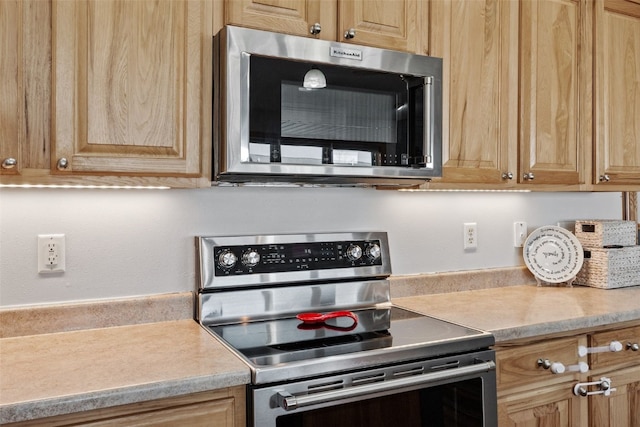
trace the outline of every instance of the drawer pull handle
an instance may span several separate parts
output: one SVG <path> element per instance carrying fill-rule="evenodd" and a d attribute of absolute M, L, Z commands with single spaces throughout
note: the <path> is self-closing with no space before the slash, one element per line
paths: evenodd
<path fill-rule="evenodd" d="M 583 357 L 587 355 L 587 354 L 609 352 L 617 352 L 622 351 L 623 347 L 619 341 L 611 341 L 609 345 L 605 346 L 593 347 L 578 346 L 578 356 Z"/>
<path fill-rule="evenodd" d="M 640 345 L 637 343 L 633 343 L 628 342 L 626 346 L 628 350 L 637 351 L 639 351 L 640 349 Z"/>
<path fill-rule="evenodd" d="M 574 386 L 573 391 L 574 395 L 586 397 L 592 395 L 597 395 L 601 394 L 605 396 L 608 396 L 617 389 L 611 387 L 611 379 L 606 377 L 601 377 L 599 381 L 588 382 L 582 383 L 578 383 Z M 588 386 L 597 386 L 599 390 L 592 391 L 588 391 Z"/>

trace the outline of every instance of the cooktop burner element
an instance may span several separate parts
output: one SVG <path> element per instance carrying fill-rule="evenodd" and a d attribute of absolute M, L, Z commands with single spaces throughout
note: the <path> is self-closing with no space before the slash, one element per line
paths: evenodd
<path fill-rule="evenodd" d="M 490 346 L 495 342 L 491 334 L 394 307 L 390 299 L 388 276 L 391 272 L 386 233 L 335 233 L 337 234 L 221 237 L 198 237 L 201 281 L 198 297 L 198 320 L 211 333 L 235 352 L 251 367 L 254 385 L 315 376 L 401 362 L 470 352 Z M 303 313 L 330 313 L 337 311 L 350 311 L 354 316 L 344 315 L 315 323 L 302 322 L 297 316 Z"/>

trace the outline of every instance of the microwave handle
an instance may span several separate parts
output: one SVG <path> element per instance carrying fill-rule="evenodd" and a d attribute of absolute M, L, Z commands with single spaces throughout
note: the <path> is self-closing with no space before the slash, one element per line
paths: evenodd
<path fill-rule="evenodd" d="M 434 113 L 433 77 L 425 77 L 424 80 L 424 100 L 423 98 L 425 112 L 424 116 L 425 118 L 425 122 L 423 138 L 423 156 L 427 167 L 433 167 L 433 147 L 434 143 L 433 139 L 434 137 L 433 133 Z"/>

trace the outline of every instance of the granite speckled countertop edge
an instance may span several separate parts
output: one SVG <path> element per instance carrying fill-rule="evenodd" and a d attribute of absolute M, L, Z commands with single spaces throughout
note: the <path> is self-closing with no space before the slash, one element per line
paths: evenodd
<path fill-rule="evenodd" d="M 212 391 L 217 389 L 248 384 L 249 378 L 248 367 L 246 373 L 220 373 L 207 376 L 186 378 L 179 380 L 158 382 L 127 387 L 73 395 L 62 396 L 49 399 L 23 402 L 12 404 L 0 405 L 0 425 L 92 410 L 180 396 L 200 392 Z"/>
<path fill-rule="evenodd" d="M 47 334 L 8 337 L 0 339 L 0 425 L 80 412 L 216 390 L 250 383 L 251 375 L 249 367 L 191 318 L 147 323 L 55 332 Z M 123 358 L 125 353 L 130 359 Z"/>
<path fill-rule="evenodd" d="M 488 331 L 493 334 L 498 344 L 519 339 L 540 337 L 540 336 L 566 333 L 582 331 L 582 330 L 604 326 L 614 326 L 619 323 L 640 320 L 640 310 L 604 315 L 598 315 L 537 324 L 529 326 L 524 326 L 498 329 Z"/>
<path fill-rule="evenodd" d="M 497 345 L 510 341 L 576 332 L 616 325 L 628 322 L 640 321 L 640 286 L 615 289 L 601 289 L 578 286 L 570 287 L 542 287 L 531 284 L 505 287 L 469 290 L 450 293 L 428 294 L 405 296 L 393 299 L 394 305 L 455 323 L 490 332 L 494 335 Z"/>

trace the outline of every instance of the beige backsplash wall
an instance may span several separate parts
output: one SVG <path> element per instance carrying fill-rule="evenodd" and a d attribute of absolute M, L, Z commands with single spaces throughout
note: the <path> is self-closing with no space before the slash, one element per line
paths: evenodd
<path fill-rule="evenodd" d="M 451 272 L 442 273 L 399 276 L 391 276 L 390 281 L 391 297 L 396 298 L 452 292 L 522 285 L 531 285 L 536 284 L 536 280 L 525 266 Z"/>
<path fill-rule="evenodd" d="M 0 308 L 0 338 L 109 327 L 188 319 L 195 318 L 195 295 L 192 291 L 127 298 L 121 298 L 60 304 L 34 305 Z M 535 280 L 525 267 L 510 267 L 493 269 L 399 276 L 391 276 L 390 281 L 391 297 L 395 298 L 520 285 L 534 284 Z"/>
<path fill-rule="evenodd" d="M 376 230 L 389 232 L 393 277 L 409 277 L 413 275 L 519 267 L 523 265 L 521 250 L 513 247 L 513 221 L 527 221 L 530 231 L 539 226 L 575 219 L 621 218 L 621 193 L 501 193 L 445 192 L 413 193 L 354 188 L 239 188 L 227 187 L 196 190 L 144 191 L 36 189 L 0 189 L 0 308 L 191 292 L 196 288 L 196 268 L 194 235 L 215 235 L 323 232 Z M 63 233 L 66 237 L 66 273 L 45 276 L 37 273 L 37 234 Z M 465 252 L 462 247 L 462 226 L 463 222 L 478 222 L 478 250 Z M 441 282 L 438 286 L 456 286 Z"/>

